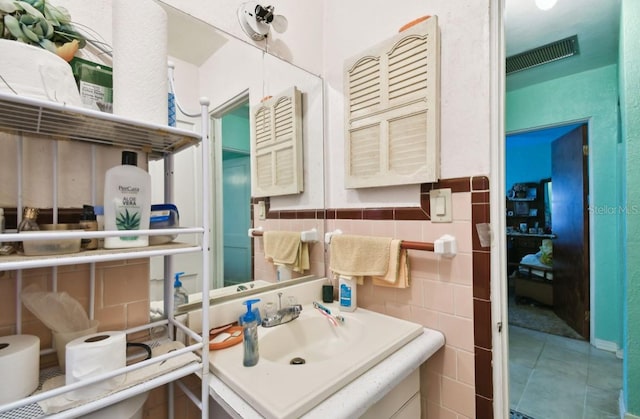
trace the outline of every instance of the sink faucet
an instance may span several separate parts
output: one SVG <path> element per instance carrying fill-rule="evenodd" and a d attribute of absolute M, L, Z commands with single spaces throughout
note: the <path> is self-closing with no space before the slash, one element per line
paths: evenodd
<path fill-rule="evenodd" d="M 274 313 L 265 315 L 267 316 L 262 320 L 262 327 L 272 327 L 283 324 L 287 323 L 297 318 L 302 310 L 302 306 L 299 304 L 292 304 L 282 309 L 280 302 L 279 303 L 278 310 Z M 283 293 L 278 293 L 279 302 Z"/>

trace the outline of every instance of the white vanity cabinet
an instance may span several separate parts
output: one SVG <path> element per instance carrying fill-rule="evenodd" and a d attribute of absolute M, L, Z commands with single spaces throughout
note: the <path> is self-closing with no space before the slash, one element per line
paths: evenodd
<path fill-rule="evenodd" d="M 146 153 L 152 159 L 166 158 L 179 150 L 199 144 L 202 152 L 203 176 L 203 196 L 207 197 L 209 193 L 208 124 L 208 100 L 202 99 L 202 132 L 198 133 L 130 119 L 125 117 L 0 92 L 0 131 L 16 137 L 21 145 L 23 136 L 69 142 L 73 145 L 83 143 L 136 151 Z M 196 245 L 176 243 L 129 249 L 101 249 L 71 254 L 47 256 L 24 256 L 20 255 L 0 256 L 0 271 L 16 271 L 16 290 L 22 289 L 21 270 L 26 269 L 116 261 L 161 256 L 169 263 L 172 255 L 188 253 L 200 253 L 202 258 L 202 295 L 209 295 L 208 279 L 210 275 L 209 234 L 208 217 L 203 217 L 202 225 L 160 230 L 140 230 L 132 233 L 139 235 L 197 235 Z M 199 335 L 187 328 L 170 314 L 166 320 L 126 330 L 131 333 L 161 326 L 166 327 L 172 337 L 174 329 L 179 329 L 190 336 L 195 343 L 172 353 L 148 360 L 114 372 L 111 375 L 133 372 L 142 366 L 156 364 L 188 352 L 196 353 L 198 361 L 192 362 L 144 382 L 101 398 L 58 413 L 55 417 L 77 417 L 195 373 L 204 378 L 200 394 L 194 397 L 202 411 L 202 418 L 208 417 L 208 351 L 201 351 L 204 342 L 208 343 L 208 336 Z M 24 234 L 8 233 L 0 234 L 0 242 L 11 242 L 38 239 L 73 238 L 99 238 L 128 235 L 124 232 L 106 231 L 88 232 L 79 230 L 72 232 L 48 233 L 32 233 L 27 240 Z M 70 387 L 66 386 L 49 391 L 35 394 L 15 402 L 0 405 L 0 417 L 16 417 L 11 413 L 28 406 L 33 405 L 39 401 L 61 394 Z M 22 188 L 18 186 L 17 208 L 21 211 L 22 201 Z M 204 198 L 201 210 L 203 214 L 208 214 L 208 199 Z M 169 313 L 173 312 L 171 295 L 165 295 L 165 301 L 169 301 Z M 110 378 L 104 374 L 89 380 L 94 381 Z M 16 332 L 20 333 L 20 317 L 17 313 Z M 203 320 L 203 330 L 208 331 L 208 318 Z M 54 192 L 54 201 L 51 206 L 55 212 L 58 208 Z M 203 308 L 208 306 L 208 300 L 204 299 Z M 20 179 L 21 173 L 16 173 L 16 179 Z M 53 350 L 42 347 L 46 353 Z M 95 279 L 91 273 L 92 286 Z M 4 183 L 14 179 L 3 179 Z M 22 305 L 17 302 L 18 311 Z M 54 174 L 54 186 L 57 180 Z"/>
<path fill-rule="evenodd" d="M 420 388 L 419 369 L 417 369 L 403 380 L 390 391 L 380 400 L 370 407 L 359 419 L 419 419 L 421 415 Z M 210 401 L 210 419 L 233 419 L 234 415 L 229 414 L 213 397 Z"/>
<path fill-rule="evenodd" d="M 419 419 L 421 415 L 419 369 L 418 368 L 395 387 L 385 396 L 368 409 L 361 417 L 361 419 Z"/>

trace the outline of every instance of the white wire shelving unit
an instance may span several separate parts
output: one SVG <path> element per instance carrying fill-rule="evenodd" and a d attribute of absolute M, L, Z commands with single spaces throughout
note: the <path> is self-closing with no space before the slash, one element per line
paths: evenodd
<path fill-rule="evenodd" d="M 23 399 L 0 406 L 0 417 L 11 417 L 11 412 L 51 397 L 55 397 L 86 385 L 98 382 L 191 352 L 197 355 L 199 362 L 192 362 L 164 374 L 101 398 L 49 416 L 55 418 L 70 418 L 85 414 L 148 391 L 165 384 L 169 384 L 168 417 L 173 418 L 173 381 L 195 373 L 202 379 L 200 395 L 186 394 L 200 408 L 203 419 L 209 417 L 209 397 L 208 376 L 209 372 L 208 349 L 203 350 L 208 342 L 209 316 L 202 316 L 202 335 L 195 332 L 173 317 L 173 298 L 166 292 L 171 289 L 171 256 L 188 253 L 202 253 L 202 295 L 209 294 L 210 261 L 209 200 L 209 168 L 208 99 L 200 99 L 201 132 L 199 133 L 71 106 L 0 92 L 0 131 L 17 137 L 21 154 L 23 136 L 85 143 L 145 152 L 150 159 L 165 159 L 165 170 L 165 198 L 172 195 L 171 176 L 173 169 L 172 154 L 197 144 L 201 147 L 203 177 L 202 192 L 202 221 L 200 226 L 134 231 L 74 231 L 21 234 L 17 233 L 0 234 L 0 242 L 68 238 L 98 238 L 133 235 L 195 235 L 199 237 L 196 245 L 177 242 L 161 245 L 127 249 L 99 249 L 71 254 L 48 256 L 26 256 L 18 255 L 0 256 L 0 271 L 16 271 L 16 299 L 18 303 L 22 286 L 22 270 L 49 267 L 53 269 L 53 289 L 56 290 L 57 267 L 75 264 L 90 264 L 90 290 L 89 317 L 93 319 L 94 309 L 93 292 L 95 288 L 95 263 L 119 260 L 163 256 L 165 261 L 165 313 L 170 313 L 167 319 L 126 330 L 127 334 L 164 327 L 169 330 L 168 339 L 174 339 L 174 330 L 180 330 L 191 343 L 178 350 L 73 384 L 34 394 Z M 53 222 L 57 223 L 57 157 L 54 152 L 53 196 Z M 16 207 L 19 217 L 22 212 L 21 159 L 20 154 L 17 167 L 18 194 Z M 19 302 L 16 306 L 16 333 L 21 334 L 22 306 Z M 202 310 L 208 312 L 208 299 L 203 299 Z M 54 353 L 54 348 L 41 349 L 41 354 Z M 95 168 L 92 167 L 91 177 L 95 188 Z"/>

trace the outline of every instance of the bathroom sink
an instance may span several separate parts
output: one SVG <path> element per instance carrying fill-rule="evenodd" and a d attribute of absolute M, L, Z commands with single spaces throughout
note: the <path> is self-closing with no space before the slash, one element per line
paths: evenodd
<path fill-rule="evenodd" d="M 285 324 L 268 328 L 258 327 L 258 342 L 260 357 L 258 364 L 252 367 L 243 367 L 243 345 L 239 344 L 223 350 L 211 351 L 209 359 L 212 373 L 232 389 L 264 417 L 282 419 L 297 418 L 374 366 L 416 337 L 423 334 L 424 328 L 420 325 L 360 308 L 351 313 L 342 312 L 345 322 L 336 326 L 311 305 L 304 305 L 299 318 Z M 331 310 L 337 310 L 337 304 L 325 304 Z"/>
<path fill-rule="evenodd" d="M 337 326 L 333 325 L 327 317 L 314 315 L 319 313 L 312 313 L 308 315 L 309 311 L 314 309 L 306 307 L 299 318 L 285 325 L 276 326 L 269 333 L 265 333 L 259 340 L 260 358 L 271 362 L 297 365 L 304 363 L 323 361 L 327 360 L 349 350 L 362 336 L 364 328 L 362 322 L 356 318 L 352 318 Z"/>

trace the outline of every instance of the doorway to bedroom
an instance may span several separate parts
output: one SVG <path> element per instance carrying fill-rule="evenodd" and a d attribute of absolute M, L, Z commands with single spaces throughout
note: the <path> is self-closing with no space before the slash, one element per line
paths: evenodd
<path fill-rule="evenodd" d="M 589 341 L 590 335 L 590 286 L 588 192 L 589 194 L 587 124 L 581 122 L 509 134 L 506 138 L 506 218 L 507 234 L 508 312 L 509 324 L 560 336 Z"/>

